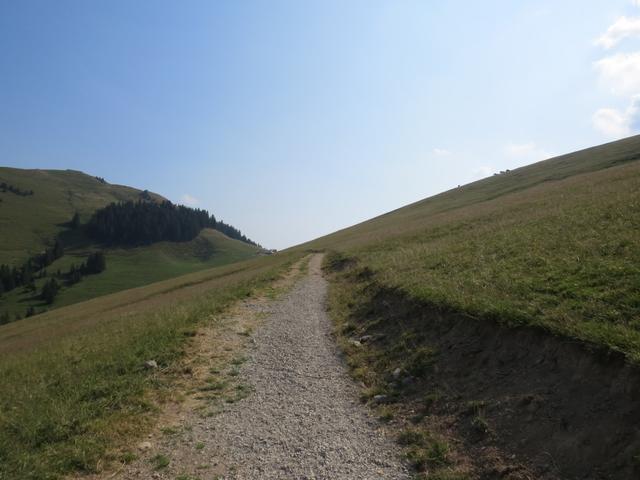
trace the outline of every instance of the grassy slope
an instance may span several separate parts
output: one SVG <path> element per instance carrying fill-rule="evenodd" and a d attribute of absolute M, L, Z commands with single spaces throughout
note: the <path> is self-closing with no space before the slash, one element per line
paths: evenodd
<path fill-rule="evenodd" d="M 60 473 L 75 470 L 93 471 L 110 446 L 122 438 L 137 435 L 153 407 L 148 401 L 148 392 L 170 388 L 158 377 L 141 367 L 145 360 L 154 359 L 163 367 L 170 367 L 182 354 L 185 343 L 196 327 L 208 322 L 215 322 L 215 317 L 234 301 L 266 286 L 301 254 L 294 253 L 254 259 L 203 271 L 75 304 L 0 327 L 0 478 L 43 479 L 58 478 Z"/>
<path fill-rule="evenodd" d="M 4 167 L 0 167 L 0 182 L 6 182 L 24 190 L 33 190 L 35 195 L 23 197 L 9 192 L 0 193 L 0 232 L 2 232 L 2 242 L 0 246 L 0 263 L 19 264 L 27 257 L 39 252 L 54 239 L 56 235 L 64 230 L 63 224 L 69 221 L 76 211 L 81 214 L 81 220 L 87 220 L 95 210 L 113 202 L 138 199 L 141 191 L 130 187 L 100 183 L 96 178 L 78 171 L 66 170 L 28 170 Z M 163 198 L 155 194 L 150 194 L 157 199 Z"/>
<path fill-rule="evenodd" d="M 362 265 L 372 270 L 380 284 L 398 289 L 421 301 L 446 309 L 465 312 L 477 317 L 512 324 L 540 325 L 554 332 L 622 351 L 635 361 L 640 360 L 640 234 L 640 136 L 552 159 L 452 190 L 309 243 L 302 247 L 333 249 L 358 258 Z"/>
<path fill-rule="evenodd" d="M 362 267 L 373 269 L 376 282 L 402 290 L 423 301 L 505 322 L 541 323 L 557 331 L 617 347 L 632 356 L 638 356 L 638 270 L 640 247 L 637 233 L 640 204 L 640 162 L 635 161 L 640 148 L 638 137 L 521 169 L 503 176 L 494 177 L 445 193 L 280 254 L 224 266 L 90 300 L 0 327 L 0 478 L 54 478 L 57 473 L 74 469 L 91 470 L 115 437 L 138 428 L 141 412 L 149 411 L 143 393 L 159 386 L 140 366 L 143 360 L 156 357 L 162 365 L 171 365 L 180 354 L 186 333 L 234 301 L 267 282 L 308 248 L 334 249 L 359 259 Z"/>
<path fill-rule="evenodd" d="M 66 246 L 65 255 L 47 269 L 49 273 L 59 270 L 66 271 L 72 263 L 78 265 L 84 261 L 89 253 L 102 247 L 65 228 L 64 223 L 69 221 L 75 212 L 79 212 L 83 221 L 88 219 L 95 210 L 113 202 L 139 199 L 142 191 L 129 187 L 102 183 L 93 177 L 77 171 L 41 170 L 26 170 L 1 167 L 0 182 L 6 182 L 23 190 L 33 190 L 35 195 L 23 197 L 9 192 L 0 193 L 0 263 L 19 264 L 29 256 L 41 251 L 60 233 Z M 145 247 L 122 249 L 108 249 L 107 254 L 107 271 L 99 275 L 87 277 L 72 287 L 63 289 L 53 306 L 44 305 L 37 297 L 21 288 L 15 290 L 0 297 L 0 313 L 8 312 L 12 315 L 23 315 L 31 305 L 39 311 L 58 307 L 200 270 L 249 258 L 256 254 L 257 248 L 229 238 L 214 230 L 205 230 L 194 241 L 179 243 L 165 242 Z M 42 279 L 35 282 L 38 289 L 47 279 Z M 163 200 L 158 194 L 151 194 L 153 199 Z"/>
<path fill-rule="evenodd" d="M 218 231 L 207 229 L 191 242 L 161 242 L 150 246 L 124 249 L 108 249 L 107 254 L 107 270 L 99 275 L 87 276 L 79 283 L 70 287 L 63 287 L 53 306 L 48 306 L 35 296 L 23 288 L 19 288 L 0 297 L 0 311 L 23 314 L 26 309 L 33 304 L 38 312 L 44 309 L 57 308 L 101 296 L 171 278 L 204 269 L 244 260 L 255 256 L 258 249 L 250 245 L 227 237 Z M 73 264 L 79 265 L 95 247 L 91 245 L 86 247 L 75 249 L 47 268 L 48 272 L 54 272 L 58 269 L 65 271 Z M 36 280 L 36 285 L 39 289 L 47 278 Z"/>

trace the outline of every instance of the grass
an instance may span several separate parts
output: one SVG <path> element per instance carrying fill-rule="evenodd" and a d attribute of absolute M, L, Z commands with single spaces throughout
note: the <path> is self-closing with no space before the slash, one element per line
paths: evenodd
<path fill-rule="evenodd" d="M 526 167 L 448 192 L 310 243 L 304 246 L 339 250 L 342 260 L 351 259 L 380 286 L 402 292 L 409 297 L 439 309 L 465 313 L 481 320 L 494 321 L 513 326 L 531 325 L 596 346 L 622 352 L 632 361 L 640 361 L 640 271 L 640 174 L 640 136 L 610 145 Z"/>
<path fill-rule="evenodd" d="M 244 260 L 255 256 L 257 249 L 252 246 L 230 238 L 215 230 L 205 229 L 197 238 L 189 242 L 161 242 L 150 246 L 125 249 L 107 249 L 107 270 L 97 275 L 85 276 L 82 281 L 70 287 L 64 285 L 53 305 L 46 305 L 32 293 L 23 288 L 19 288 L 0 296 L 0 312 L 8 311 L 13 316 L 17 314 L 24 315 L 26 309 L 32 306 L 39 312 L 48 309 L 54 309 L 98 297 L 198 271 Z M 46 269 L 50 274 L 58 270 L 67 271 L 72 264 L 78 265 L 84 261 L 90 252 L 96 250 L 96 246 L 90 245 L 72 250 Z M 36 279 L 38 290 L 49 278 Z"/>
<path fill-rule="evenodd" d="M 415 429 L 406 429 L 398 436 L 398 442 L 407 448 L 407 457 L 417 470 L 422 471 L 428 468 L 434 469 L 446 466 L 450 463 L 449 456 L 449 447 L 446 442 L 427 433 L 423 430 Z"/>
<path fill-rule="evenodd" d="M 270 283 L 290 262 L 294 255 L 268 257 L 198 273 L 77 304 L 0 327 L 0 427 L 0 478 L 52 479 L 71 471 L 92 472 L 113 445 L 138 434 L 151 420 L 154 409 L 151 392 L 162 392 L 170 387 L 162 376 L 143 367 L 144 360 L 155 359 L 162 369 L 174 365 L 183 354 L 185 344 L 199 325 L 216 321 L 220 313 L 235 301 Z M 235 397 L 240 398 L 245 392 L 237 391 Z"/>
<path fill-rule="evenodd" d="M 92 251 L 104 248 L 85 237 L 81 232 L 69 230 L 65 225 L 76 211 L 80 213 L 82 221 L 86 221 L 95 210 L 115 201 L 139 199 L 142 191 L 128 187 L 101 183 L 93 177 L 77 171 L 27 170 L 0 167 L 0 180 L 26 190 L 31 189 L 35 192 L 33 196 L 18 196 L 9 192 L 0 193 L 0 228 L 2 239 L 0 246 L 0 263 L 19 265 L 29 257 L 40 252 L 60 234 L 66 255 L 47 268 L 49 275 L 58 270 L 67 271 L 72 264 L 80 265 Z M 0 296 L 0 314 L 8 311 L 12 319 L 17 315 L 23 316 L 31 306 L 38 312 L 56 308 L 197 271 L 254 257 L 258 251 L 256 247 L 229 238 L 218 231 L 207 229 L 191 242 L 162 242 L 149 246 L 133 248 L 107 248 L 107 270 L 99 275 L 86 276 L 79 284 L 63 288 L 53 305 L 46 305 L 34 294 L 21 287 Z M 35 280 L 39 290 L 49 278 Z M 163 198 L 155 194 L 149 194 L 156 199 Z"/>
<path fill-rule="evenodd" d="M 65 230 L 64 223 L 69 222 L 76 211 L 80 214 L 82 221 L 86 221 L 95 210 L 117 201 L 135 200 L 140 198 L 141 191 L 130 187 L 102 183 L 92 176 L 74 170 L 28 170 L 4 167 L 0 167 L 0 182 L 6 182 L 25 190 L 33 190 L 35 195 L 24 197 L 8 193 L 0 193 L 0 231 L 2 231 L 2 245 L 0 245 L 0 263 L 19 264 L 27 257 L 41 251 L 46 243 Z M 158 194 L 150 194 L 153 198 L 162 199 Z"/>
<path fill-rule="evenodd" d="M 170 460 L 166 455 L 160 454 L 156 455 L 150 459 L 151 464 L 152 464 L 154 469 L 156 470 L 160 470 L 165 468 L 169 466 L 170 462 Z"/>
<path fill-rule="evenodd" d="M 356 266 L 332 277 L 331 308 L 349 365 L 357 378 L 366 384 L 365 401 L 380 393 L 395 401 L 403 387 L 390 386 L 389 376 L 396 367 L 416 378 L 428 373 L 438 353 L 425 347 L 419 324 L 389 324 L 389 316 L 375 314 L 372 304 L 386 300 L 376 294 L 390 291 L 421 304 L 515 327 L 530 325 L 592 345 L 623 352 L 630 361 L 640 361 L 640 235 L 640 137 L 633 138 L 540 163 L 458 188 L 272 257 L 244 261 L 100 297 L 0 327 L 0 478 L 52 479 L 72 470 L 92 472 L 113 444 L 142 430 L 154 408 L 149 395 L 167 388 L 161 376 L 142 368 L 143 361 L 154 358 L 162 368 L 173 364 L 183 355 L 185 343 L 202 322 L 211 322 L 234 301 L 268 285 L 283 268 L 311 248 L 337 251 L 328 260 L 336 271 L 347 264 Z M 404 438 L 411 459 L 417 466 L 433 468 L 432 478 L 463 478 L 449 469 L 450 447 L 442 440 L 418 427 Z M 389 334 L 376 348 L 358 348 L 350 340 L 370 331 Z M 6 225 L 6 206 L 23 198 L 3 199 L 0 208 L 0 226 Z M 4 255 L 13 256 L 20 244 L 9 237 Z M 235 402 L 247 393 L 242 388 L 224 400 Z M 366 324 L 354 322 L 354 313 L 367 313 Z M 54 213 L 66 221 L 71 215 L 66 207 Z M 425 414 L 438 395 L 425 396 Z M 137 252 L 126 251 L 134 256 L 122 261 L 123 269 L 131 265 Z M 35 235 L 20 252 L 36 247 Z M 28 190 L 37 187 L 1 178 Z M 232 366 L 228 376 L 238 375 L 238 365 Z M 471 421 L 483 417 L 480 409 Z M 40 231 L 41 240 L 52 232 Z M 35 211 L 33 205 L 18 207 Z M 111 264 L 117 274 L 118 261 Z"/>
<path fill-rule="evenodd" d="M 640 362 L 640 211 L 640 136 L 543 162 L 467 185 L 422 201 L 298 247 L 329 250 L 325 265 L 330 274 L 329 306 L 352 376 L 366 384 L 361 398 L 369 402 L 375 394 L 386 394 L 394 402 L 395 422 L 415 425 L 401 436 L 411 463 L 429 473 L 419 473 L 419 478 L 467 478 L 456 459 L 465 456 L 454 441 L 450 452 L 445 443 L 432 448 L 430 428 L 448 437 L 451 433 L 429 417 L 447 401 L 419 379 L 437 367 L 438 353 L 428 347 L 428 326 L 419 312 L 445 313 L 428 316 L 436 323 L 457 314 L 514 328 L 537 328 L 603 353 L 622 353 L 631 364 Z M 491 439 L 493 432 L 482 402 L 470 402 L 466 426 L 479 438 Z M 390 374 L 397 368 L 418 379 L 414 388 L 405 389 Z M 350 340 L 378 334 L 382 339 L 355 349 Z"/>

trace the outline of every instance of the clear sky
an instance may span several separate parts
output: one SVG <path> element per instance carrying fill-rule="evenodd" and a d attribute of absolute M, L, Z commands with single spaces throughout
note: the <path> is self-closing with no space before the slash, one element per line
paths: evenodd
<path fill-rule="evenodd" d="M 25 168 L 78 169 L 110 181 L 159 192 L 174 201 L 205 208 L 267 247 L 281 248 L 305 241 L 502 169 L 513 167 L 636 133 L 640 123 L 640 0 L 538 0 L 463 2 L 448 0 L 186 1 L 64 1 L 0 0 L 0 164 Z"/>

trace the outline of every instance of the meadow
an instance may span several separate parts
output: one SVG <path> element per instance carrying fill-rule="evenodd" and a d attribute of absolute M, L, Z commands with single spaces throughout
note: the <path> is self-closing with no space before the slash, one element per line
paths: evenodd
<path fill-rule="evenodd" d="M 152 250 L 123 250 L 109 260 L 107 272 L 79 283 L 101 296 L 0 327 L 0 478 L 54 479 L 69 471 L 93 471 L 113 446 L 144 430 L 153 419 L 154 398 L 171 384 L 143 368 L 144 361 L 153 359 L 167 369 L 183 355 L 191 334 L 201 325 L 212 324 L 235 301 L 271 284 L 288 266 L 311 250 L 329 252 L 330 306 L 341 342 L 356 377 L 365 382 L 364 401 L 379 393 L 387 394 L 389 369 L 398 364 L 418 378 L 430 371 L 437 353 L 426 340 L 431 327 L 418 315 L 410 321 L 397 317 L 406 302 L 408 314 L 435 311 L 513 330 L 531 327 L 595 350 L 617 352 L 631 365 L 640 362 L 640 191 L 640 136 L 542 162 L 466 185 L 272 256 L 253 258 L 110 294 L 113 289 L 187 271 L 192 258 L 208 259 L 209 247 L 203 243 L 152 246 Z M 421 426 L 405 436 L 415 461 L 442 471 L 443 478 L 462 478 L 449 465 L 455 452 L 447 452 L 446 440 L 434 437 Z M 367 328 L 382 328 L 390 338 L 384 350 L 355 348 L 351 342 L 359 327 L 352 322 L 359 314 Z M 239 260 L 247 251 L 235 251 L 237 244 L 226 244 L 227 260 Z M 60 301 L 71 303 L 86 298 L 70 290 L 61 294 Z M 164 255 L 169 259 L 161 269 L 152 262 Z M 421 402 L 430 404 L 432 392 L 421 392 Z M 61 268 L 74 258 L 70 255 L 59 260 Z M 386 411 L 380 417 L 393 417 L 393 411 Z M 384 311 L 392 305 L 398 312 Z"/>
<path fill-rule="evenodd" d="M 305 244 L 304 248 L 329 251 L 325 267 L 330 280 L 329 309 L 336 326 L 336 334 L 354 378 L 363 385 L 361 399 L 372 407 L 382 422 L 392 423 L 407 456 L 418 472 L 416 478 L 445 479 L 495 478 L 511 471 L 518 478 L 636 478 L 640 441 L 635 437 L 632 400 L 640 385 L 640 268 L 640 136 L 622 141 L 552 159 L 463 186 Z"/>
<path fill-rule="evenodd" d="M 8 313 L 10 320 L 21 317 L 32 307 L 37 313 L 127 289 L 253 257 L 261 249 L 230 238 L 215 230 L 205 228 L 196 239 L 184 242 L 160 242 L 146 246 L 124 248 L 101 245 L 86 236 L 83 230 L 70 228 L 69 222 L 77 212 L 81 223 L 86 222 L 96 210 L 114 202 L 135 201 L 143 198 L 161 201 L 166 200 L 157 194 L 125 186 L 109 184 L 98 178 L 74 170 L 28 170 L 0 167 L 0 182 L 17 187 L 24 191 L 34 191 L 33 195 L 17 195 L 10 191 L 0 192 L 0 229 L 2 236 L 0 247 L 0 263 L 19 267 L 30 257 L 40 253 L 58 238 L 64 247 L 64 256 L 48 267 L 49 278 L 35 278 L 37 292 L 33 292 L 23 287 L 0 294 L 0 315 Z M 42 287 L 56 271 L 66 272 L 72 264 L 78 266 L 84 262 L 89 254 L 104 249 L 107 259 L 107 270 L 99 275 L 85 276 L 82 281 L 71 286 L 65 285 L 64 279 L 57 279 L 64 286 L 52 305 L 47 305 L 38 296 Z"/>
<path fill-rule="evenodd" d="M 309 243 L 305 247 L 330 249 L 352 258 L 371 271 L 380 285 L 401 291 L 416 299 L 439 308 L 509 325 L 537 325 L 553 333 L 622 352 L 632 361 L 640 361 L 640 269 L 640 163 L 636 152 L 640 150 L 640 137 L 634 137 L 613 144 L 546 161 L 486 179 L 442 194 Z"/>
<path fill-rule="evenodd" d="M 165 370 L 181 357 L 190 338 L 199 326 L 215 324 L 221 314 L 234 302 L 268 286 L 301 255 L 290 254 L 241 262 L 90 300 L 6 325 L 0 329 L 0 465 L 0 478 L 52 479 L 71 471 L 92 472 L 113 446 L 138 435 L 149 425 L 156 408 L 153 399 L 169 388 L 169 383 L 144 367 L 144 362 L 153 359 Z"/>
<path fill-rule="evenodd" d="M 55 237 L 66 229 L 66 223 L 70 221 L 75 213 L 79 213 L 81 220 L 86 222 L 95 210 L 114 202 L 140 199 L 141 191 L 130 187 L 105 183 L 96 178 L 78 171 L 68 170 L 27 170 L 5 167 L 0 167 L 0 181 L 18 187 L 23 190 L 31 190 L 35 193 L 30 196 L 19 196 L 8 192 L 0 193 L 0 229 L 3 241 L 0 247 L 0 264 L 20 265 L 28 256 L 41 252 L 46 244 L 52 243 Z M 157 194 L 149 193 L 149 197 L 158 200 L 164 199 Z"/>
<path fill-rule="evenodd" d="M 38 313 L 109 294 L 141 286 L 190 273 L 255 257 L 259 249 L 243 242 L 229 238 L 216 230 L 204 229 L 196 239 L 188 242 L 159 242 L 149 246 L 126 248 L 111 248 L 106 250 L 107 269 L 97 275 L 87 275 L 78 283 L 67 287 L 62 279 L 63 288 L 52 305 L 47 305 L 38 297 L 38 293 L 48 278 L 35 279 L 38 292 L 31 292 L 24 287 L 15 289 L 0 296 L 0 313 L 7 312 L 13 317 L 17 315 L 24 316 L 26 310 L 32 305 Z M 72 264 L 81 265 L 92 251 L 101 250 L 100 246 L 89 243 L 85 243 L 67 251 L 63 257 L 57 260 L 46 269 L 50 274 L 59 270 L 66 273 Z"/>

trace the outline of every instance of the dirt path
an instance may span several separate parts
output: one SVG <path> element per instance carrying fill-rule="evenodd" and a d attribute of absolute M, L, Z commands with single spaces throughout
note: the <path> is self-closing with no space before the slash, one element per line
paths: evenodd
<path fill-rule="evenodd" d="M 331 324 L 325 309 L 327 285 L 321 274 L 321 254 L 311 257 L 308 274 L 298 280 L 290 291 L 279 300 L 268 302 L 247 301 L 238 314 L 244 318 L 251 312 L 261 323 L 247 343 L 246 358 L 235 358 L 236 369 L 226 372 L 226 381 L 211 386 L 211 390 L 223 389 L 228 393 L 213 395 L 221 402 L 216 415 L 203 415 L 202 410 L 192 410 L 181 416 L 174 428 L 168 429 L 141 458 L 119 473 L 118 478 L 245 479 L 404 479 L 409 477 L 397 447 L 379 422 L 371 417 L 359 402 L 357 389 L 348 375 L 331 336 Z"/>

